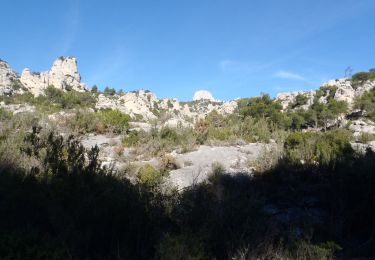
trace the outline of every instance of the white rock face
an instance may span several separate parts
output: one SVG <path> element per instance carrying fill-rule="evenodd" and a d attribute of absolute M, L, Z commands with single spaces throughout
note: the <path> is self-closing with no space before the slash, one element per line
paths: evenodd
<path fill-rule="evenodd" d="M 315 91 L 298 91 L 294 92 L 289 92 L 279 93 L 277 96 L 276 100 L 280 101 L 284 111 L 291 103 L 295 102 L 297 95 L 299 95 L 300 94 L 305 96 L 308 97 L 307 102 L 306 104 L 301 107 L 301 108 L 306 110 L 309 107 L 313 104 L 314 97 L 315 95 Z"/>
<path fill-rule="evenodd" d="M 77 62 L 76 58 L 70 57 L 61 57 L 55 61 L 50 71 L 46 72 L 37 73 L 33 73 L 27 68 L 23 70 L 22 74 L 20 79 L 22 84 L 35 96 L 42 95 L 47 87 L 51 85 L 59 89 L 66 90 L 86 91 L 85 85 L 81 83 L 81 79 L 80 75 L 78 71 Z"/>
<path fill-rule="evenodd" d="M 367 91 L 372 90 L 375 86 L 375 80 L 369 80 L 357 86 L 353 86 L 352 81 L 346 78 L 331 80 L 323 84 L 321 87 L 325 87 L 330 86 L 338 88 L 334 94 L 334 99 L 338 101 L 344 101 L 348 103 L 349 108 L 352 108 L 354 103 L 354 99 L 362 95 Z M 316 91 L 304 91 L 300 92 L 287 92 L 278 94 L 276 99 L 280 101 L 285 110 L 289 105 L 291 103 L 295 101 L 295 97 L 299 94 L 301 94 L 308 97 L 308 104 L 301 108 L 306 109 L 313 103 L 314 98 L 316 94 Z M 319 98 L 319 102 L 323 103 L 327 103 L 327 96 L 330 93 L 326 93 L 328 94 Z"/>
<path fill-rule="evenodd" d="M 193 98 L 194 101 L 205 100 L 213 101 L 214 102 L 215 100 L 213 96 L 209 91 L 205 90 L 198 90 L 200 91 L 196 91 Z"/>
<path fill-rule="evenodd" d="M 371 134 L 375 134 L 375 123 L 369 120 L 368 121 L 360 120 L 357 120 L 353 121 L 349 128 L 350 130 L 354 131 L 354 136 L 359 136 L 363 133 Z"/>
<path fill-rule="evenodd" d="M 15 90 L 13 88 L 13 84 L 18 78 L 17 74 L 14 72 L 7 62 L 0 60 L 0 95 L 12 95 Z"/>
<path fill-rule="evenodd" d="M 117 109 L 123 112 L 128 114 L 134 118 L 138 115 L 142 116 L 143 118 L 148 120 L 157 118 L 155 114 L 152 111 L 156 110 L 156 105 L 155 105 L 158 100 L 154 94 L 150 92 L 143 90 L 133 92 L 129 92 L 122 95 L 106 96 L 103 94 L 98 95 L 98 101 L 96 105 L 97 109 L 106 108 Z"/>

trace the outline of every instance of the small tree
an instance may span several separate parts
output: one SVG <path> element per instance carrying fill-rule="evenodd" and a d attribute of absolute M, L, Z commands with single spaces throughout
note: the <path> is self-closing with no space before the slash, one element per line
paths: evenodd
<path fill-rule="evenodd" d="M 97 93 L 98 92 L 98 88 L 97 85 L 93 85 L 91 91 L 93 93 Z"/>
<path fill-rule="evenodd" d="M 109 88 L 111 87 L 106 86 L 104 90 L 104 94 L 107 95 L 112 96 L 116 94 L 116 90 L 113 88 Z"/>

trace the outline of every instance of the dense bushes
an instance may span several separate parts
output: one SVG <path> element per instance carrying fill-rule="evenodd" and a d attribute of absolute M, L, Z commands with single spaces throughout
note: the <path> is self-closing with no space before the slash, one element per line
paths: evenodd
<path fill-rule="evenodd" d="M 28 103 L 36 106 L 40 112 L 46 112 L 51 113 L 59 111 L 64 109 L 81 108 L 94 108 L 96 101 L 96 94 L 88 92 L 80 92 L 72 90 L 65 92 L 52 86 L 50 86 L 45 89 L 45 95 L 34 97 L 31 93 L 27 92 L 23 94 L 19 94 L 8 97 L 3 96 L 2 98 L 5 103 Z"/>
<path fill-rule="evenodd" d="M 154 206 L 148 205 L 147 210 L 136 187 L 131 185 L 129 181 L 117 179 L 99 167 L 96 149 L 88 151 L 88 162 L 84 155 L 84 149 L 72 139 L 64 140 L 60 137 L 52 134 L 48 135 L 47 139 L 42 138 L 34 131 L 27 139 L 26 153 L 40 160 L 42 167 L 33 168 L 31 172 L 14 167 L 3 170 L 0 175 L 0 203 L 1 207 L 0 222 L 0 258 L 5 259 L 78 259 L 128 258 L 147 259 L 152 253 L 156 230 L 152 229 L 154 220 L 149 218 Z"/>
<path fill-rule="evenodd" d="M 127 130 L 129 126 L 130 116 L 118 110 L 106 109 L 108 110 L 100 110 L 97 114 L 100 119 L 114 132 L 121 132 Z"/>
<path fill-rule="evenodd" d="M 178 150 L 180 152 L 186 152 L 190 151 L 194 149 L 197 141 L 195 134 L 191 128 L 174 128 L 164 127 L 159 129 L 157 128 L 153 128 L 148 132 L 142 130 L 140 131 L 131 131 L 123 136 L 123 144 L 137 149 L 134 151 L 139 155 L 143 156 L 144 158 L 148 158 L 152 156 L 161 156 L 167 152 L 170 152 L 174 150 Z"/>
<path fill-rule="evenodd" d="M 356 84 L 361 83 L 367 80 L 375 79 L 375 72 L 373 69 L 368 72 L 359 72 L 353 75 L 352 78 L 353 83 Z"/>
<path fill-rule="evenodd" d="M 329 167 L 335 167 L 336 163 L 344 160 L 353 155 L 353 150 L 349 142 L 352 138 L 352 133 L 349 131 L 340 129 L 339 129 L 325 133 L 317 133 L 313 132 L 301 133 L 303 132 L 292 133 L 288 136 L 285 142 L 285 149 L 288 160 L 294 163 L 311 164 L 317 163 L 322 166 Z"/>
<path fill-rule="evenodd" d="M 59 106 L 63 109 L 69 109 L 78 107 L 93 108 L 96 102 L 96 99 L 94 95 L 88 92 L 83 92 L 73 91 L 73 90 L 65 92 L 50 85 L 45 91 L 45 96 L 39 96 L 35 99 L 40 102 L 51 102 Z"/>
<path fill-rule="evenodd" d="M 138 170 L 137 178 L 140 184 L 133 184 L 120 176 L 116 177 L 100 166 L 97 149 L 87 151 L 72 137 L 63 138 L 50 132 L 43 134 L 35 126 L 32 132 L 26 135 L 22 150 L 30 161 L 35 161 L 30 167 L 19 167 L 17 159 L 4 167 L 3 157 L 0 178 L 0 242 L 0 257 L 15 259 L 42 259 L 46 258 L 65 259 L 101 259 L 105 258 L 144 259 L 172 259 L 177 256 L 183 259 L 224 259 L 238 257 L 243 259 L 266 258 L 318 258 L 373 256 L 375 247 L 371 238 L 375 232 L 373 218 L 375 206 L 374 194 L 375 176 L 372 170 L 375 166 L 375 155 L 370 153 L 363 157 L 357 157 L 348 146 L 349 133 L 339 130 L 323 133 L 291 133 L 285 143 L 287 149 L 294 152 L 269 171 L 249 177 L 244 175 L 228 176 L 219 164 L 213 165 L 213 172 L 207 183 L 198 184 L 180 193 L 159 193 L 164 173 L 148 164 Z M 153 133 L 155 138 L 174 142 L 179 135 L 178 130 L 165 129 Z M 312 146 L 310 160 L 305 158 L 304 167 L 296 167 L 291 158 L 309 149 L 308 144 Z M 172 158 L 165 158 L 165 169 L 174 163 Z M 316 159 L 320 165 L 313 164 Z"/>
<path fill-rule="evenodd" d="M 375 88 L 374 88 L 369 91 L 365 93 L 361 96 L 355 99 L 355 102 L 354 107 L 361 110 L 366 111 L 366 113 L 367 117 L 374 121 L 375 121 Z"/>
<path fill-rule="evenodd" d="M 94 132 L 99 134 L 108 133 L 122 133 L 127 131 L 129 127 L 130 116 L 118 110 L 104 109 L 106 110 L 100 110 L 96 112 L 85 110 L 76 110 L 75 114 L 68 121 L 68 127 L 76 133 L 82 134 Z"/>

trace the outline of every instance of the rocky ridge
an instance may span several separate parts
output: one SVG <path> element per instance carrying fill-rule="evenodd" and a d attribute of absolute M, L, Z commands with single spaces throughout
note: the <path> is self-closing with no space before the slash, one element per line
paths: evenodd
<path fill-rule="evenodd" d="M 20 80 L 24 87 L 35 96 L 42 95 L 47 87 L 51 85 L 59 89 L 66 90 L 86 91 L 85 85 L 81 83 L 81 77 L 78 71 L 77 62 L 76 58 L 72 57 L 59 57 L 53 64 L 52 68 L 48 71 L 44 72 L 36 73 L 31 72 L 30 69 L 26 68 L 23 71 Z"/>
<path fill-rule="evenodd" d="M 232 114 L 237 107 L 237 101 L 220 102 L 216 102 L 205 99 L 201 99 L 190 102 L 181 102 L 176 99 L 158 99 L 154 93 L 144 90 L 140 90 L 122 94 L 120 95 L 107 96 L 103 94 L 99 94 L 96 106 L 97 109 L 111 108 L 116 109 L 128 114 L 133 118 L 137 118 L 149 120 L 165 117 L 169 126 L 177 126 L 181 124 L 185 126 L 189 125 L 189 120 L 193 121 L 197 119 L 202 118 L 214 110 L 221 114 Z"/>
<path fill-rule="evenodd" d="M 360 96 L 364 94 L 365 92 L 370 90 L 375 87 L 375 80 L 368 80 L 359 85 L 355 85 L 351 79 L 347 78 L 340 78 L 342 79 L 331 80 L 323 84 L 320 88 L 328 87 L 332 87 L 337 89 L 333 95 L 335 100 L 340 101 L 347 101 L 349 108 L 352 108 L 354 103 L 355 98 Z M 284 109 L 285 109 L 296 100 L 297 95 L 299 94 L 307 97 L 307 103 L 299 108 L 306 109 L 310 107 L 313 103 L 313 101 L 317 94 L 318 90 L 312 90 L 310 91 L 284 92 L 277 95 L 276 100 L 280 102 Z M 319 101 L 326 104 L 329 93 L 319 98 Z"/>
<path fill-rule="evenodd" d="M 146 121 L 158 119 L 162 119 L 165 125 L 175 127 L 179 125 L 190 126 L 198 119 L 203 118 L 208 114 L 215 110 L 220 114 L 224 115 L 233 113 L 237 107 L 237 101 L 232 101 L 224 102 L 216 100 L 211 93 L 205 90 L 199 90 L 194 94 L 193 101 L 183 102 L 171 98 L 158 99 L 154 93 L 146 90 L 140 90 L 119 94 L 109 95 L 99 94 L 97 98 L 96 109 L 103 109 L 107 108 L 119 110 L 130 115 L 136 121 Z M 79 73 L 76 58 L 72 57 L 60 57 L 53 64 L 52 68 L 48 71 L 38 73 L 34 73 L 28 68 L 24 69 L 20 78 L 17 74 L 5 61 L 0 60 L 0 95 L 10 95 L 27 91 L 36 96 L 43 95 L 46 88 L 51 85 L 64 91 L 76 90 L 77 91 L 89 91 L 81 81 L 81 77 Z M 276 100 L 280 102 L 285 111 L 296 99 L 298 95 L 306 96 L 306 103 L 295 108 L 308 109 L 313 103 L 319 93 L 319 102 L 326 103 L 328 96 L 333 96 L 335 100 L 347 102 L 351 109 L 353 105 L 354 99 L 369 90 L 375 87 L 375 80 L 368 80 L 360 84 L 354 84 L 352 80 L 347 78 L 343 78 L 329 81 L 321 86 L 321 88 L 330 87 L 328 91 L 322 96 L 320 90 L 288 92 L 278 94 Z M 335 93 L 328 93 L 334 89 Z"/>

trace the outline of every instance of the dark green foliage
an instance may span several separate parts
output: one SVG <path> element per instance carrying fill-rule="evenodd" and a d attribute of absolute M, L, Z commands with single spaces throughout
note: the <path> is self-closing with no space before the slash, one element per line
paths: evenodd
<path fill-rule="evenodd" d="M 282 108 L 280 104 L 273 99 L 271 99 L 269 95 L 265 94 L 260 97 L 251 98 L 247 99 L 242 99 L 238 101 L 238 106 L 239 114 L 243 117 L 249 116 L 257 119 L 260 118 L 270 118 L 274 119 L 280 112 Z"/>
<path fill-rule="evenodd" d="M 332 120 L 336 119 L 339 115 L 347 112 L 348 108 L 348 104 L 344 101 L 339 101 L 332 99 L 328 99 L 327 105 L 316 100 L 313 104 L 311 108 L 314 112 L 313 112 L 315 116 L 316 121 L 316 125 L 324 127 L 324 129 L 326 129 L 330 120 Z"/>
<path fill-rule="evenodd" d="M 130 116 L 116 109 L 115 110 L 111 109 L 103 109 L 105 110 L 100 110 L 97 114 L 97 115 L 107 126 L 112 132 L 121 132 L 126 131 L 129 127 Z"/>
<path fill-rule="evenodd" d="M 368 117 L 372 120 L 375 120 L 375 90 L 374 88 L 364 94 L 362 96 L 355 99 L 355 103 L 354 107 L 361 110 L 366 111 L 367 117 Z"/>
<path fill-rule="evenodd" d="M 174 129 L 170 128 L 162 128 L 159 132 L 160 138 L 168 141 L 175 142 L 177 141 L 178 137 L 177 133 Z"/>
<path fill-rule="evenodd" d="M 31 93 L 27 92 L 21 95 L 17 94 L 10 97 L 0 97 L 6 104 L 21 104 L 25 103 L 35 105 L 40 112 L 55 112 L 59 111 L 63 109 L 82 108 L 95 108 L 96 98 L 95 94 L 88 92 L 80 92 L 72 90 L 65 92 L 50 85 L 45 91 L 45 95 L 41 95 L 35 98 Z"/>
<path fill-rule="evenodd" d="M 12 85 L 12 89 L 17 90 L 24 89 L 24 87 L 20 81 L 21 80 L 16 79 L 14 81 L 13 79 Z"/>
<path fill-rule="evenodd" d="M 105 109 L 97 112 L 93 112 L 85 110 L 77 110 L 73 117 L 68 121 L 68 126 L 73 132 L 78 134 L 93 133 L 103 134 L 104 133 L 121 133 L 127 131 L 129 127 L 130 116 L 118 110 Z"/>
<path fill-rule="evenodd" d="M 83 92 L 71 91 L 65 92 L 50 85 L 45 91 L 45 96 L 40 96 L 36 98 L 37 101 L 44 102 L 51 102 L 58 105 L 63 109 L 69 109 L 79 107 L 89 108 L 93 108 L 96 102 L 95 98 L 92 94 L 87 92 Z"/>
<path fill-rule="evenodd" d="M 104 93 L 104 95 L 112 96 L 116 94 L 116 90 L 113 88 L 109 88 L 111 87 L 106 86 L 103 93 Z"/>
<path fill-rule="evenodd" d="M 91 92 L 94 93 L 98 93 L 98 89 L 97 85 L 93 85 L 91 89 Z"/>
<path fill-rule="evenodd" d="M 288 118 L 286 114 L 281 112 L 282 108 L 281 104 L 277 101 L 266 94 L 264 94 L 260 97 L 246 99 L 242 99 L 238 101 L 238 113 L 241 118 L 250 117 L 254 118 L 256 120 L 262 119 L 266 119 L 269 123 L 277 126 L 282 129 L 285 129 L 290 127 L 291 122 L 290 118 Z"/>
<path fill-rule="evenodd" d="M 354 151 L 351 147 L 350 142 L 352 135 L 350 131 L 339 129 L 325 133 L 307 132 L 306 133 L 298 132 L 289 134 L 285 142 L 285 148 L 287 156 L 287 159 L 294 163 L 300 164 L 303 160 L 303 163 L 312 164 L 316 161 L 320 166 L 334 168 L 337 162 L 343 161 L 353 156 Z"/>
<path fill-rule="evenodd" d="M 307 104 L 308 100 L 308 96 L 307 98 L 306 96 L 302 94 L 298 94 L 296 97 L 294 102 L 290 104 L 290 107 L 293 109 L 304 105 Z"/>
<path fill-rule="evenodd" d="M 33 132 L 27 135 L 23 150 L 27 155 L 40 161 L 40 165 L 30 171 L 23 170 L 15 165 L 1 168 L 0 181 L 0 259 L 129 259 L 229 259 L 242 254 L 246 259 L 269 258 L 311 258 L 315 259 L 339 257 L 346 258 L 375 256 L 374 243 L 371 239 L 375 231 L 374 215 L 375 211 L 374 175 L 375 155 L 370 153 L 358 158 L 348 146 L 347 132 L 335 131 L 323 134 L 295 133 L 287 138 L 286 145 L 290 150 L 303 148 L 310 143 L 315 147 L 315 158 L 323 158 L 321 166 L 307 161 L 304 167 L 298 167 L 289 160 L 283 161 L 273 170 L 252 177 L 241 175 L 227 176 L 220 165 L 215 165 L 209 182 L 193 186 L 179 194 L 159 194 L 155 187 L 160 184 L 161 174 L 150 166 L 145 166 L 140 172 L 141 185 L 131 184 L 128 180 L 116 177 L 100 167 L 97 148 L 86 152 L 73 136 L 66 139 L 51 133 L 44 138 L 35 127 Z M 163 136 L 168 139 L 176 135 L 165 129 Z"/>
<path fill-rule="evenodd" d="M 373 70 L 368 71 L 370 72 L 359 72 L 355 74 L 352 76 L 352 80 L 354 84 L 361 83 L 367 80 L 375 79 L 375 71 Z"/>
<path fill-rule="evenodd" d="M 4 122 L 5 121 L 11 119 L 13 115 L 11 112 L 9 112 L 2 108 L 0 108 L 0 121 Z"/>
<path fill-rule="evenodd" d="M 320 87 L 318 91 L 316 93 L 316 97 L 314 98 L 319 99 L 321 97 L 327 97 L 327 102 L 328 102 L 333 99 L 335 94 L 337 90 L 337 88 L 336 86 L 332 86 L 328 85 L 326 86 Z"/>
<path fill-rule="evenodd" d="M 184 153 L 193 150 L 195 146 L 196 142 L 196 137 L 193 129 L 189 128 L 174 128 L 165 127 L 158 129 L 153 127 L 150 131 L 146 132 L 142 130 L 140 131 L 131 131 L 125 134 L 123 138 L 123 143 L 127 146 L 131 146 L 136 148 L 136 153 L 146 157 L 151 156 L 162 156 L 166 153 L 170 152 L 177 149 Z"/>
<path fill-rule="evenodd" d="M 163 217 L 157 217 L 157 206 L 146 204 L 148 192 L 140 194 L 138 188 L 125 179 L 117 179 L 106 170 L 101 168 L 98 159 L 99 150 L 95 148 L 87 152 L 87 160 L 84 149 L 72 136 L 66 140 L 50 132 L 46 139 L 39 135 L 38 129 L 34 128 L 33 132 L 27 136 L 26 141 L 25 153 L 41 161 L 41 167 L 33 168 L 30 173 L 15 167 L 3 169 L 0 175 L 0 203 L 1 209 L 0 220 L 0 259 L 113 259 L 117 258 L 130 259 L 148 259 L 153 253 L 153 246 L 156 242 L 156 223 L 152 216 L 161 221 Z"/>

